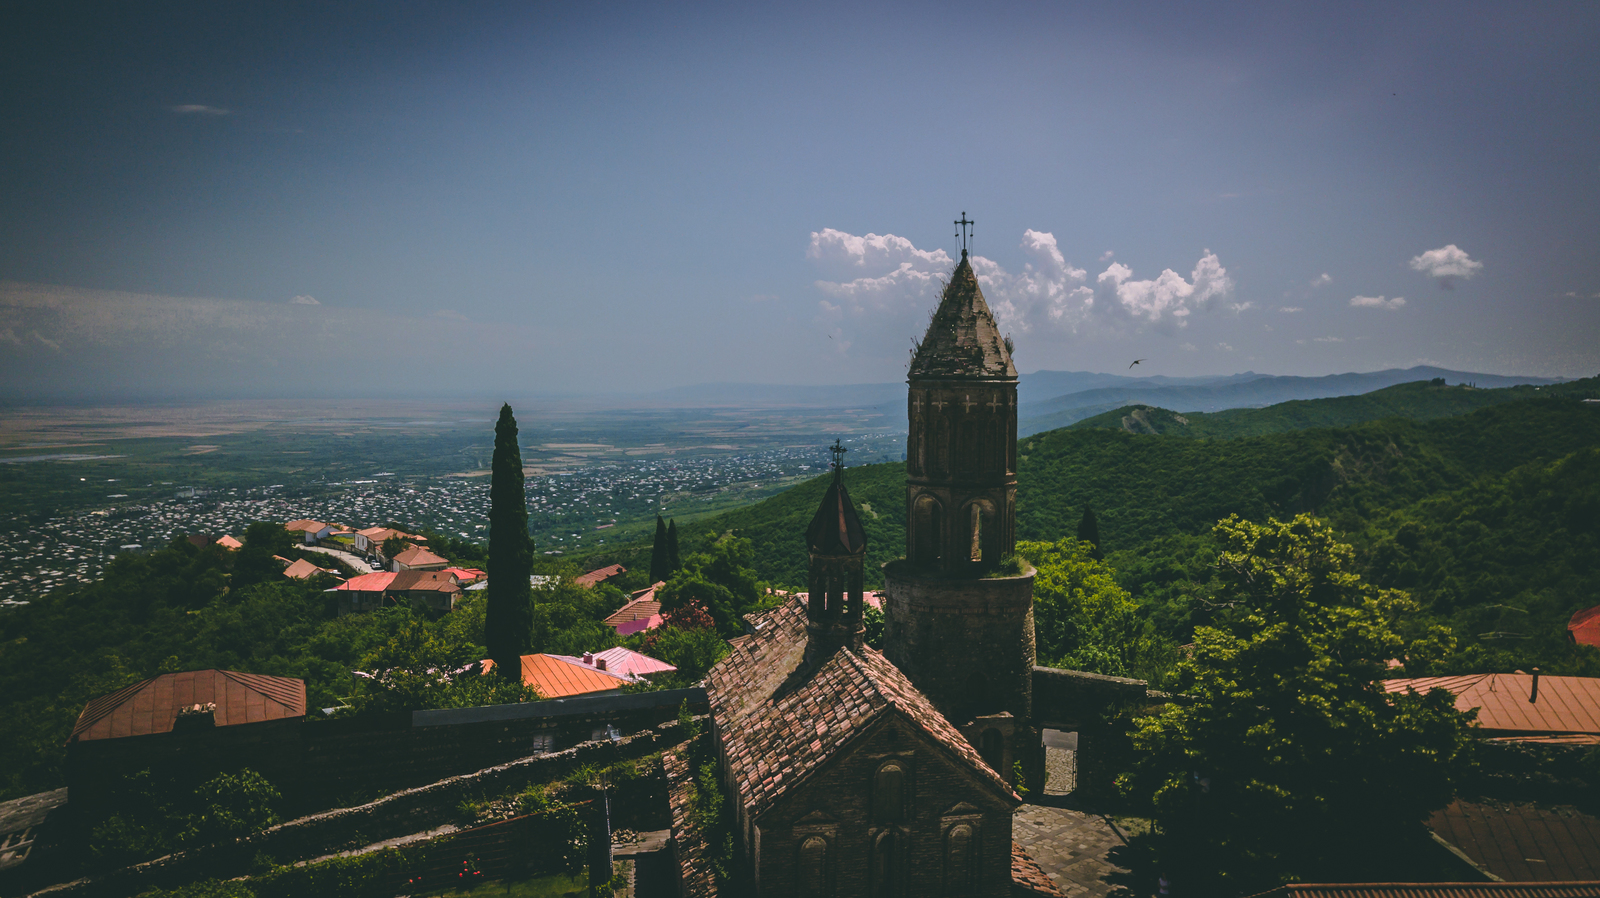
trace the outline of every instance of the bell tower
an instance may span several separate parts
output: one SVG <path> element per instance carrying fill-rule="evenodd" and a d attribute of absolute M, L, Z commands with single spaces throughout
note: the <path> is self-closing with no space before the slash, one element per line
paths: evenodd
<path fill-rule="evenodd" d="M 965 228 L 972 223 L 962 216 L 962 254 L 909 366 L 905 558 L 885 565 L 885 653 L 973 743 L 996 770 L 1009 778 L 1014 761 L 1031 771 L 1043 765 L 1038 733 L 1032 726 L 1032 679 L 1035 656 L 1031 567 L 1004 569 L 1002 564 L 1015 550 L 1017 382 L 1010 341 L 1000 334 L 968 257 Z"/>
<path fill-rule="evenodd" d="M 809 561 L 809 590 L 806 603 L 808 640 L 805 655 L 806 664 L 813 667 L 824 662 L 842 647 L 859 653 L 864 645 L 863 588 L 865 534 L 843 480 L 843 455 L 847 450 L 837 439 L 833 447 L 833 478 L 806 532 Z"/>

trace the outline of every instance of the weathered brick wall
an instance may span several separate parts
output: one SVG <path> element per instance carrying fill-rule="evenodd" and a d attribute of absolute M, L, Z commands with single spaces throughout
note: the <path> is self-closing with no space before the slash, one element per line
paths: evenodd
<path fill-rule="evenodd" d="M 904 822 L 899 827 L 899 875 L 895 896 L 934 896 L 959 893 L 947 890 L 945 880 L 945 835 L 956 816 L 978 829 L 975 888 L 968 895 L 1001 898 L 1010 894 L 1010 872 L 1012 804 L 974 778 L 972 772 L 951 762 L 947 751 L 898 718 L 890 717 L 802 786 L 800 793 L 783 799 L 755 822 L 759 832 L 759 881 L 761 898 L 795 896 L 800 885 L 799 848 L 804 839 L 816 833 L 828 841 L 828 866 L 834 894 L 840 898 L 869 895 L 871 847 L 882 828 L 873 822 L 871 812 L 873 782 L 880 766 L 892 757 L 902 760 L 910 770 L 909 799 Z"/>
<path fill-rule="evenodd" d="M 1156 702 L 1145 681 L 1080 671 L 1034 667 L 1034 718 L 1042 726 L 1057 726 L 1075 729 L 1078 734 L 1076 794 L 1089 799 L 1110 800 L 1116 796 L 1115 778 L 1127 769 L 1132 760 L 1132 745 L 1128 735 L 1126 711 Z"/>

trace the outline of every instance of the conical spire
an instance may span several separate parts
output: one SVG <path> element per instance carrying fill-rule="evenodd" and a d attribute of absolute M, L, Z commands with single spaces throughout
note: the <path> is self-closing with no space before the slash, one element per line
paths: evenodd
<path fill-rule="evenodd" d="M 828 556 L 853 555 L 865 550 L 865 538 L 862 526 L 842 478 L 842 465 L 835 463 L 833 481 L 829 486 L 807 530 L 807 544 L 811 553 Z"/>
<path fill-rule="evenodd" d="M 1017 378 L 1017 373 L 1011 355 L 982 293 L 967 255 L 965 251 L 953 272 L 924 338 L 919 345 L 909 370 L 912 377 L 946 377 Z"/>

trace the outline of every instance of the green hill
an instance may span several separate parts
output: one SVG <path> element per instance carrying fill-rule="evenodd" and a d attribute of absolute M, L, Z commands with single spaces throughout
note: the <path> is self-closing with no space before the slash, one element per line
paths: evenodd
<path fill-rule="evenodd" d="M 1586 398 L 1597 395 L 1597 378 L 1561 384 L 1538 386 L 1525 385 L 1498 389 L 1479 389 L 1463 385 L 1446 386 L 1441 379 L 1402 384 L 1359 395 L 1321 399 L 1288 401 L 1263 408 L 1241 408 L 1210 413 L 1194 412 L 1181 414 L 1151 405 L 1128 405 L 1070 424 L 1071 429 L 1111 429 L 1137 433 L 1223 439 L 1270 434 L 1319 427 L 1340 427 L 1393 417 L 1422 421 L 1470 413 L 1479 409 L 1508 402 L 1547 397 Z"/>

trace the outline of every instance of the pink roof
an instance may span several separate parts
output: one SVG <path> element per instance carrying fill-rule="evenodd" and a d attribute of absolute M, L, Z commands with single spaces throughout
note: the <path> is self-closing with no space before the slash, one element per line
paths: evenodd
<path fill-rule="evenodd" d="M 487 573 L 478 569 L 468 568 L 450 567 L 443 570 L 444 573 L 454 574 L 458 580 L 463 584 L 469 584 L 485 578 Z"/>
<path fill-rule="evenodd" d="M 672 672 L 676 670 L 674 666 L 640 653 L 620 646 L 593 654 L 596 659 L 606 659 L 607 670 L 635 677 L 646 676 L 651 674 Z"/>
<path fill-rule="evenodd" d="M 653 614 L 647 618 L 641 618 L 616 624 L 614 628 L 619 635 L 625 636 L 644 631 L 656 629 L 665 622 L 660 614 Z"/>
<path fill-rule="evenodd" d="M 1457 676 L 1387 680 L 1382 684 L 1389 693 L 1407 690 L 1425 693 L 1437 687 L 1456 694 L 1456 708 L 1462 711 L 1478 709 L 1478 723 L 1485 730 L 1498 731 L 1503 735 L 1517 734 L 1536 735 L 1567 733 L 1600 733 L 1600 678 L 1552 676 L 1539 676 L 1537 700 L 1531 702 L 1533 675 L 1520 674 L 1478 674 Z"/>
<path fill-rule="evenodd" d="M 372 592 L 381 592 L 387 589 L 398 574 L 390 572 L 375 572 L 354 577 L 337 587 L 336 589 Z"/>

